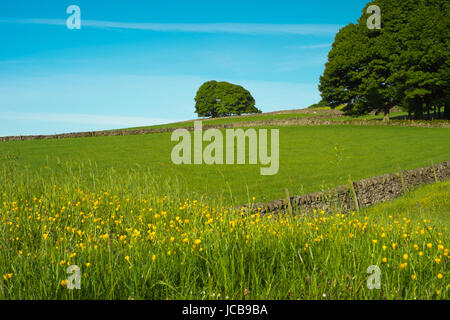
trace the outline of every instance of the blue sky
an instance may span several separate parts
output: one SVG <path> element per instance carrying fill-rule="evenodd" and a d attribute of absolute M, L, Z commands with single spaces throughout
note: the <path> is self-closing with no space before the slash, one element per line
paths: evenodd
<path fill-rule="evenodd" d="M 36 134 L 108 129 L 156 124 L 195 118 L 194 97 L 199 85 L 208 80 L 227 81 L 242 85 L 252 93 L 258 107 L 265 112 L 306 107 L 320 100 L 317 85 L 335 35 L 339 28 L 357 20 L 368 0 L 265 1 L 231 0 L 226 1 L 172 0 L 159 1 L 61 0 L 9 0 L 0 2 L 0 136 Z M 67 7 L 75 4 L 81 8 L 81 30 L 69 30 L 66 25 Z"/>

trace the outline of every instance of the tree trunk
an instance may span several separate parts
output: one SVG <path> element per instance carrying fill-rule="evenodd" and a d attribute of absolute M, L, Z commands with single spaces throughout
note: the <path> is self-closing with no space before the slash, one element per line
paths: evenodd
<path fill-rule="evenodd" d="M 444 110 L 444 119 L 450 120 L 450 105 L 445 105 Z"/>
<path fill-rule="evenodd" d="M 416 98 L 414 102 L 414 116 L 415 120 L 423 120 L 423 104 L 421 100 Z"/>
<path fill-rule="evenodd" d="M 384 112 L 383 122 L 389 122 L 390 120 L 390 108 L 386 108 L 385 107 Z"/>
<path fill-rule="evenodd" d="M 416 109 L 415 116 L 415 120 L 423 120 L 423 111 L 422 109 L 418 109 L 417 111 Z"/>

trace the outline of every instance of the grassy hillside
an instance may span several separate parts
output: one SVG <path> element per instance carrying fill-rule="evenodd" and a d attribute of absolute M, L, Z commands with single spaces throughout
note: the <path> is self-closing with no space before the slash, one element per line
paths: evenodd
<path fill-rule="evenodd" d="M 269 120 L 274 119 L 281 120 L 286 119 L 309 118 L 316 117 L 319 115 L 312 113 L 284 113 L 282 114 L 261 114 L 242 116 L 236 116 L 220 118 L 209 118 L 201 120 L 206 124 L 211 125 L 216 125 L 236 123 L 246 122 L 261 121 Z M 186 121 L 159 125 L 139 127 L 129 128 L 129 130 L 138 129 L 163 128 L 164 127 L 172 128 L 185 127 L 190 127 L 194 125 L 194 120 L 190 121 Z M 323 114 L 323 116 L 327 116 L 327 114 Z"/>
<path fill-rule="evenodd" d="M 321 108 L 320 109 L 304 110 L 303 109 L 287 111 L 249 115 L 225 117 L 226 118 L 203 119 L 204 123 L 208 125 L 218 125 L 236 123 L 260 121 L 273 120 L 299 119 L 306 118 L 314 118 L 339 122 L 339 121 L 358 120 L 382 120 L 384 115 L 367 115 L 358 117 L 350 116 L 345 116 L 328 108 L 327 109 Z M 185 121 L 160 125 L 129 128 L 129 130 L 138 129 L 167 128 L 192 127 L 195 121 Z M 404 112 L 395 112 L 391 114 L 391 119 L 405 119 L 408 114 Z"/>
<path fill-rule="evenodd" d="M 450 137 L 450 130 L 442 128 L 383 127 L 343 126 L 321 126 L 309 127 L 280 127 L 280 172 L 274 176 L 260 176 L 260 165 L 222 165 L 206 166 L 186 165 L 176 166 L 171 161 L 171 150 L 176 143 L 170 141 L 170 133 L 160 134 L 52 140 L 18 141 L 0 143 L 0 166 L 14 166 L 27 173 L 30 179 L 35 175 L 51 177 L 57 185 L 58 176 L 64 179 L 64 175 L 78 168 L 82 171 L 81 178 L 85 187 L 92 187 L 96 179 L 116 179 L 115 183 L 120 186 L 132 172 L 140 184 L 153 177 L 163 177 L 167 183 L 161 186 L 161 194 L 166 188 L 177 189 L 179 193 L 199 199 L 229 204 L 233 200 L 235 204 L 243 204 L 253 197 L 260 201 L 267 201 L 284 197 L 286 188 L 290 189 L 291 194 L 301 194 L 315 191 L 348 182 L 349 175 L 355 180 L 392 172 L 430 165 L 431 161 L 436 163 L 450 159 L 450 149 L 446 142 Z"/>

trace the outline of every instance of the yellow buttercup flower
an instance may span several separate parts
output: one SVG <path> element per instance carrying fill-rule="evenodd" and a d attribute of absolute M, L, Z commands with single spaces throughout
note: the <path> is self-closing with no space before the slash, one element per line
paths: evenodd
<path fill-rule="evenodd" d="M 201 244 L 202 240 L 201 242 L 201 239 L 197 239 L 193 242 L 197 245 Z"/>
<path fill-rule="evenodd" d="M 408 254 L 404 254 L 403 257 L 404 260 L 408 260 L 409 257 Z"/>
<path fill-rule="evenodd" d="M 99 237 L 103 240 L 107 240 L 109 238 L 109 234 L 104 234 Z"/>
<path fill-rule="evenodd" d="M 135 229 L 132 234 L 132 237 L 135 238 L 139 237 L 140 235 L 140 231 L 139 231 Z"/>
<path fill-rule="evenodd" d="M 411 274 L 411 279 L 414 280 L 416 279 L 416 275 L 414 273 L 412 276 Z"/>
<path fill-rule="evenodd" d="M 13 273 L 6 273 L 8 274 L 3 274 L 4 281 L 5 280 L 7 280 L 12 278 L 13 277 Z"/>
<path fill-rule="evenodd" d="M 440 272 L 437 276 L 438 279 L 442 279 L 443 277 L 443 276 Z"/>

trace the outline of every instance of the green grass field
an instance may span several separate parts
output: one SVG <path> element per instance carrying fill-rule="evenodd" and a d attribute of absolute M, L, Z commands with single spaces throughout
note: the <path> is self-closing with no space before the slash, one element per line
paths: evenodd
<path fill-rule="evenodd" d="M 161 184 L 171 185 L 171 181 L 159 180 L 139 172 L 128 175 L 111 173 L 110 179 L 93 178 L 92 188 L 84 184 L 86 172 L 80 164 L 77 169 L 61 166 L 66 174 L 45 176 L 33 175 L 25 169 L 12 166 L 2 171 L 0 201 L 0 299 L 448 299 L 448 214 L 450 210 L 449 181 L 422 187 L 400 199 L 355 213 L 345 214 L 320 212 L 304 217 L 285 215 L 279 216 L 247 214 L 209 206 L 194 199 L 181 199 L 175 187 L 166 194 L 159 194 Z M 367 277 L 366 270 L 371 264 L 380 267 L 381 290 L 369 290 L 366 285 Z M 67 267 L 77 265 L 80 269 L 80 290 L 67 290 Z M 147 181 L 144 185 L 135 184 L 138 176 Z"/>
<path fill-rule="evenodd" d="M 384 115 L 366 115 L 358 117 L 350 116 L 337 116 L 330 113 L 314 113 L 314 108 L 308 113 L 289 113 L 289 112 L 277 114 L 259 114 L 244 116 L 238 116 L 222 118 L 208 119 L 203 120 L 206 125 L 220 125 L 236 123 L 240 123 L 260 121 L 275 120 L 299 119 L 306 118 L 316 118 L 324 120 L 329 120 L 338 122 L 345 121 L 370 120 L 382 120 Z M 169 128 L 190 127 L 194 126 L 194 121 L 186 121 L 184 122 L 180 122 L 158 125 L 139 127 L 128 128 L 128 130 L 143 129 Z M 408 113 L 402 112 L 395 112 L 390 114 L 392 119 L 405 119 L 408 115 Z M 317 111 L 322 111 L 325 109 L 317 109 Z M 324 110 L 330 110 L 329 108 Z"/>
<path fill-rule="evenodd" d="M 222 118 L 208 119 L 203 120 L 205 124 L 210 125 L 218 125 L 235 123 L 248 122 L 260 121 L 273 120 L 279 120 L 316 117 L 320 115 L 316 114 L 310 113 L 305 114 L 297 113 L 284 113 L 282 114 L 259 114 L 244 116 L 239 116 Z M 129 130 L 138 129 L 166 128 L 191 127 L 194 125 L 194 121 L 186 121 L 184 122 L 180 122 L 158 125 L 139 127 L 129 128 Z M 326 114 L 323 115 L 326 116 Z"/>
<path fill-rule="evenodd" d="M 381 127 L 346 126 L 316 126 L 312 127 L 280 127 L 280 163 L 279 173 L 274 176 L 260 176 L 260 165 L 174 165 L 171 161 L 171 150 L 176 143 L 170 141 L 170 133 L 130 136 L 101 137 L 89 138 L 8 142 L 0 144 L 0 154 L 4 156 L 16 157 L 15 164 L 28 166 L 31 171 L 44 175 L 59 169 L 59 162 L 84 162 L 88 168 L 90 160 L 93 169 L 86 169 L 86 178 L 93 174 L 108 177 L 110 169 L 127 175 L 130 170 L 141 172 L 150 172 L 156 176 L 176 177 L 179 190 L 187 196 L 225 204 L 243 204 L 253 197 L 260 201 L 274 200 L 285 197 L 285 188 L 289 188 L 291 194 L 303 194 L 349 182 L 349 176 L 355 180 L 382 174 L 424 166 L 450 159 L 450 149 L 446 143 L 450 137 L 450 130 L 445 128 Z"/>
<path fill-rule="evenodd" d="M 448 265 L 450 181 L 422 187 L 398 200 L 349 214 L 317 212 L 308 217 L 247 214 L 231 210 L 229 205 L 277 199 L 285 197 L 285 188 L 289 188 L 291 195 L 311 192 L 348 182 L 350 175 L 353 180 L 429 165 L 450 159 L 449 129 L 442 128 L 338 126 L 280 127 L 280 172 L 274 176 L 260 176 L 260 165 L 176 166 L 170 160 L 171 149 L 176 143 L 170 141 L 170 134 L 159 134 L 50 140 L 0 142 L 0 285 L 0 299 L 375 299 L 448 299 Z M 368 290 L 366 268 L 376 264 L 381 270 L 381 290 Z M 67 290 L 67 268 L 74 265 L 80 266 L 81 290 Z"/>

